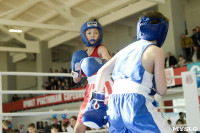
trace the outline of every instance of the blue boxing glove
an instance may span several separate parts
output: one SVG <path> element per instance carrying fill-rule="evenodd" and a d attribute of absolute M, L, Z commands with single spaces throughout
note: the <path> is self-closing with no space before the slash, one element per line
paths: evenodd
<path fill-rule="evenodd" d="M 72 57 L 71 67 L 72 69 L 73 77 L 79 77 L 80 75 L 81 70 L 80 61 L 85 58 L 88 57 L 87 52 L 83 50 L 79 50 L 75 51 Z"/>
<path fill-rule="evenodd" d="M 87 77 L 89 77 L 96 73 L 104 64 L 104 62 L 101 58 L 95 57 L 88 57 L 83 59 L 82 58 L 81 63 L 80 61 L 82 71 L 84 72 Z"/>
<path fill-rule="evenodd" d="M 97 129 L 101 128 L 102 126 L 106 124 L 108 120 L 107 118 L 106 109 L 106 105 L 104 103 L 105 99 L 105 95 L 104 92 L 93 92 L 93 94 L 92 98 L 88 103 L 85 111 L 83 115 L 82 120 L 83 124 L 89 127 Z"/>

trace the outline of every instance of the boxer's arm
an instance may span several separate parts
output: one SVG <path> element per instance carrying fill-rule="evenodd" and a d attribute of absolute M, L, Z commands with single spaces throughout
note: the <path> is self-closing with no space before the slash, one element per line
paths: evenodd
<path fill-rule="evenodd" d="M 109 77 L 112 72 L 114 68 L 115 62 L 118 57 L 119 54 L 116 54 L 115 56 L 108 61 L 105 65 L 100 68 L 97 74 L 95 85 L 95 90 L 99 92 L 102 92 L 105 85 L 105 81 L 106 77 Z"/>
<path fill-rule="evenodd" d="M 106 59 L 107 61 L 111 59 L 111 57 L 106 47 L 104 46 L 100 46 L 98 49 L 98 53 L 102 59 Z"/>
<path fill-rule="evenodd" d="M 157 93 L 162 96 L 166 94 L 167 90 L 166 79 L 164 67 L 164 60 L 165 58 L 163 50 L 161 48 L 157 48 L 159 49 L 154 50 L 154 57 L 155 55 L 154 62 L 154 72 L 155 76 L 156 90 Z"/>

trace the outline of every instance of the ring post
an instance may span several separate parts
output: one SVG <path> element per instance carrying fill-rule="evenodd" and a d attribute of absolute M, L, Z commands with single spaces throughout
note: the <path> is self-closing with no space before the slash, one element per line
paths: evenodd
<path fill-rule="evenodd" d="M 196 73 L 192 71 L 187 71 L 189 72 L 183 72 L 181 73 L 182 77 L 182 83 L 184 95 L 186 110 L 187 115 L 186 116 L 186 121 L 189 128 L 194 129 L 198 128 L 199 131 L 200 129 L 200 113 L 199 106 L 198 93 L 196 77 Z"/>

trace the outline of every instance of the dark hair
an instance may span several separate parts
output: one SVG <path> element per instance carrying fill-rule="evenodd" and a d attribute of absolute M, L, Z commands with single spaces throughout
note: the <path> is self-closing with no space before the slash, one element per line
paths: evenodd
<path fill-rule="evenodd" d="M 71 116 L 70 119 L 73 118 L 75 120 L 77 120 L 77 117 L 75 116 Z"/>
<path fill-rule="evenodd" d="M 183 55 L 179 55 L 179 57 L 183 57 Z M 179 113 L 179 115 L 180 115 L 180 114 Z"/>
<path fill-rule="evenodd" d="M 28 126 L 28 128 L 31 127 L 35 128 L 35 124 L 34 123 L 30 123 Z"/>
<path fill-rule="evenodd" d="M 53 124 L 51 127 L 51 129 L 55 129 L 54 128 L 59 130 L 59 129 L 58 125 Z"/>
<path fill-rule="evenodd" d="M 69 122 L 67 123 L 63 123 L 62 126 L 63 127 L 67 128 L 65 127 L 67 127 Z"/>
<path fill-rule="evenodd" d="M 164 20 L 165 22 L 169 22 L 169 19 L 163 15 L 163 14 L 157 11 L 149 11 L 147 12 L 143 12 L 143 15 L 138 19 L 140 19 L 145 16 L 151 18 L 160 18 Z M 151 20 L 152 25 L 153 24 L 157 24 L 161 22 L 158 20 Z"/>
<path fill-rule="evenodd" d="M 179 112 L 179 116 L 185 113 L 183 113 L 183 112 Z"/>

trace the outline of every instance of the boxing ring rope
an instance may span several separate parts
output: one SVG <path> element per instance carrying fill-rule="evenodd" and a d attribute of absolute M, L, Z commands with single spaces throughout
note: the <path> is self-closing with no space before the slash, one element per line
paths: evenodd
<path fill-rule="evenodd" d="M 34 72 L 36 73 L 30 72 L 0 72 L 0 99 L 2 102 L 2 95 L 5 94 L 42 94 L 51 94 L 76 93 L 82 93 L 86 92 L 82 90 L 78 90 L 60 91 L 55 91 L 49 90 L 51 91 L 42 90 L 38 90 L 18 91 L 8 90 L 10 91 L 4 90 L 2 88 L 2 76 L 46 76 L 63 77 L 71 77 L 71 74 L 69 73 L 40 73 Z M 66 114 L 64 113 L 70 114 L 74 114 L 79 112 L 79 110 L 65 111 L 56 111 L 42 112 L 38 112 L 14 113 L 3 113 L 2 108 L 2 104 L 1 102 L 0 109 L 0 129 L 2 129 L 2 122 L 3 116 L 37 116 L 44 115 L 61 114 Z M 181 108 L 185 108 L 187 107 L 185 106 L 167 106 L 163 107 L 158 107 L 158 109 L 164 109 Z M 182 78 L 183 81 L 183 74 L 182 76 L 166 77 L 172 79 Z M 183 90 L 173 90 L 174 92 L 184 92 L 184 83 L 183 85 Z M 195 122 L 200 125 L 200 117 L 194 116 L 197 118 L 199 118 L 199 121 L 192 122 L 195 123 Z M 195 78 L 196 80 L 196 75 L 193 73 L 192 73 L 192 76 L 195 76 L 194 80 Z M 97 130 L 93 131 L 86 131 L 89 132 L 97 132 Z M 2 130 L 0 130 L 0 133 L 2 133 Z M 198 106 L 199 109 L 199 103 L 197 106 Z M 200 127 L 197 128 L 200 130 Z M 200 75 L 197 76 L 198 77 L 200 77 Z M 168 90 L 168 91 L 172 91 L 172 90 Z M 187 110 L 186 108 L 186 111 L 188 114 Z M 191 73 L 190 71 L 189 73 Z M 100 131 L 102 131 L 101 129 Z M 108 131 L 107 129 L 106 131 Z M 191 124 L 190 125 L 191 127 Z"/>

